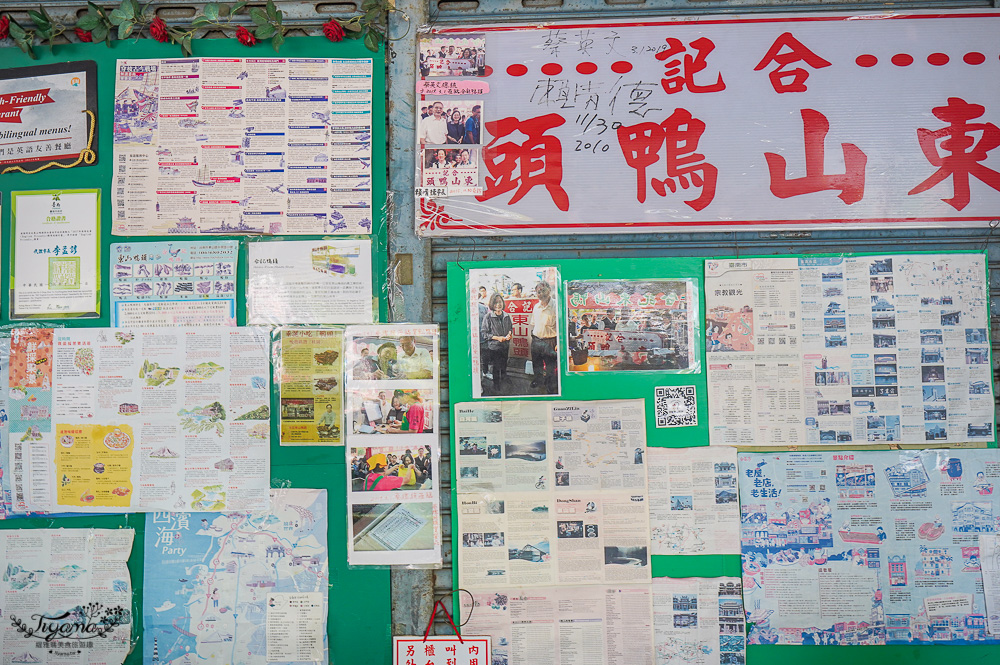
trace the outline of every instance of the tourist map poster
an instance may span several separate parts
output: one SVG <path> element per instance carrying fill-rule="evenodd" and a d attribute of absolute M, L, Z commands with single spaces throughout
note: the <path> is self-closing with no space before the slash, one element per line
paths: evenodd
<path fill-rule="evenodd" d="M 118 60 L 115 82 L 113 234 L 123 235 L 371 233 L 372 218 L 372 59 L 312 58 L 179 58 L 160 60 Z M 154 194 L 156 206 L 148 205 Z"/>
<path fill-rule="evenodd" d="M 269 346 L 267 333 L 249 328 L 128 328 L 16 329 L 12 332 L 9 377 L 10 438 L 22 443 L 23 475 L 14 474 L 15 509 L 26 511 L 118 512 L 251 510 L 267 508 L 269 480 Z"/>
<path fill-rule="evenodd" d="M 279 604 L 307 601 L 326 627 L 329 583 L 329 566 L 327 544 L 327 490 L 292 488 L 271 490 L 270 510 L 217 513 L 152 512 L 146 515 L 144 554 L 143 635 L 143 661 L 183 664 L 202 662 L 231 663 L 235 652 L 243 665 L 269 665 L 267 628 Z M 321 655 L 316 661 L 328 662 L 326 636 L 317 644 L 309 644 L 307 653 Z M 290 640 L 301 636 L 293 622 L 285 620 L 283 635 Z"/>
<path fill-rule="evenodd" d="M 994 451 L 960 449 L 914 451 L 740 453 L 739 460 L 744 599 L 751 644 L 855 645 L 1000 643 L 1000 636 L 987 632 L 987 614 L 982 582 L 979 534 L 995 534 L 1000 526 L 1000 464 Z"/>
<path fill-rule="evenodd" d="M 239 244 L 236 240 L 113 243 L 110 263 L 111 327 L 202 326 L 236 326 L 236 279 Z"/>
<path fill-rule="evenodd" d="M 706 324 L 711 444 L 716 445 L 753 446 L 823 445 L 858 446 L 891 443 L 930 445 L 995 441 L 992 372 L 990 358 L 986 256 L 982 253 L 883 255 L 816 255 L 751 259 L 711 259 L 706 261 Z"/>

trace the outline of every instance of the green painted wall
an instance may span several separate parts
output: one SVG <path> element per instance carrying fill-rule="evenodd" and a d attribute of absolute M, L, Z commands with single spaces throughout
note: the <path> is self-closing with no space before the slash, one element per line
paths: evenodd
<path fill-rule="evenodd" d="M 389 571 L 347 567 L 344 449 L 278 447 L 277 418 L 272 418 L 271 478 L 273 487 L 327 488 L 329 500 L 330 607 L 328 629 L 331 662 L 380 665 L 391 661 Z M 68 188 L 102 188 L 101 318 L 64 321 L 67 326 L 109 326 L 110 292 L 106 287 L 111 243 L 127 239 L 111 235 L 112 134 L 115 66 L 117 58 L 180 58 L 179 47 L 144 40 L 115 41 L 110 49 L 103 44 L 76 44 L 36 49 L 39 59 L 32 61 L 15 48 L 0 49 L 0 62 L 5 68 L 90 59 L 98 63 L 99 147 L 97 163 L 91 166 L 48 170 L 32 175 L 13 173 L 0 175 L 3 250 L 0 277 L 3 324 L 9 324 L 9 283 L 10 191 Z M 380 320 L 385 320 L 387 304 L 381 285 L 387 262 L 387 232 L 381 204 L 385 199 L 386 177 L 383 147 L 386 139 L 384 90 L 385 86 L 384 53 L 372 54 L 356 39 L 334 44 L 322 37 L 292 37 L 282 47 L 280 57 L 373 57 L 373 157 L 373 218 L 373 280 L 380 303 Z M 115 516 L 19 519 L 0 522 L 0 528 L 114 528 L 127 526 L 136 529 L 135 543 L 129 565 L 135 590 L 133 607 L 136 620 L 134 639 L 141 640 L 144 514 Z M 197 40 L 194 45 L 195 57 L 277 57 L 267 42 L 248 49 L 231 40 Z M 245 295 L 246 253 L 241 247 L 237 310 L 240 326 L 245 323 Z M 141 664 L 142 645 L 138 643 L 125 663 Z M 165 237 L 131 237 L 135 241 L 155 241 Z M 272 390 L 272 414 L 278 413 L 276 396 Z M 295 236 L 305 239 L 323 236 Z"/>
<path fill-rule="evenodd" d="M 656 258 L 602 258 L 513 261 L 450 262 L 447 266 L 447 289 L 449 400 L 452 405 L 472 399 L 471 360 L 468 331 L 467 281 L 469 269 L 523 266 L 557 266 L 563 281 L 579 279 L 627 279 L 696 278 L 699 286 L 699 316 L 703 321 L 705 304 L 703 258 L 683 257 Z M 705 347 L 700 345 L 702 372 L 698 374 L 614 373 L 562 374 L 562 397 L 544 399 L 642 399 L 646 400 L 647 446 L 686 447 L 709 445 Z M 748 664 L 778 663 L 785 665 L 840 665 L 846 658 L 859 665 L 882 665 L 886 663 L 946 663 L 959 659 L 971 663 L 1000 663 L 1000 646 L 918 646 L 843 647 L 833 646 L 748 646 Z M 654 386 L 696 385 L 700 421 L 696 427 L 657 429 L 653 415 Z M 740 556 L 734 555 L 678 556 L 656 554 L 652 559 L 652 576 L 657 577 L 741 576 Z M 565 349 L 565 291 L 561 290 L 560 346 Z M 453 577 L 457 589 L 459 548 L 454 548 Z M 458 533 L 457 514 L 452 512 L 452 533 Z M 458 476 L 453 462 L 452 477 Z M 890 250 L 895 253 L 908 253 L 904 250 Z M 702 335 L 701 321 L 697 334 Z M 452 504 L 457 505 L 453 491 Z"/>

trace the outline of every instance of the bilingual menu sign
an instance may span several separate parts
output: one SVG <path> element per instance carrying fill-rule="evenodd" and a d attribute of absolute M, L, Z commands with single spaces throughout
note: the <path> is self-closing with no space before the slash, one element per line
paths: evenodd
<path fill-rule="evenodd" d="M 16 171 L 32 172 L 56 165 L 67 167 L 94 164 L 97 157 L 97 64 L 93 61 L 74 62 L 6 69 L 0 69 L 0 174 Z"/>

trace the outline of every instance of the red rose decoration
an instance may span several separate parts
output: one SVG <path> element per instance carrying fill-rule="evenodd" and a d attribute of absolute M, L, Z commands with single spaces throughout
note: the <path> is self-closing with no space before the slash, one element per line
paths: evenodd
<path fill-rule="evenodd" d="M 150 35 L 157 41 L 162 43 L 171 40 L 165 22 L 159 17 L 155 17 L 149 27 Z"/>
<path fill-rule="evenodd" d="M 322 25 L 322 33 L 331 41 L 336 42 L 342 41 L 345 36 L 345 31 L 341 24 L 336 19 L 332 19 Z"/>
<path fill-rule="evenodd" d="M 0 39 L 4 39 L 8 37 L 10 20 L 8 16 L 4 16 L 0 17 Z"/>
<path fill-rule="evenodd" d="M 240 26 L 237 30 L 236 35 L 237 40 L 242 44 L 246 46 L 252 46 L 258 43 L 259 40 L 244 27 Z"/>
<path fill-rule="evenodd" d="M 93 42 L 93 37 L 90 31 L 85 31 L 78 27 L 74 29 L 76 37 L 82 42 Z"/>

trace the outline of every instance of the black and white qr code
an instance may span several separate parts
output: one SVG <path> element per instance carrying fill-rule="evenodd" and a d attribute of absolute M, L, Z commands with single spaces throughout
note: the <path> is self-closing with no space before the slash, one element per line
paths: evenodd
<path fill-rule="evenodd" d="M 677 386 L 675 387 L 655 387 L 655 407 L 656 424 L 657 428 L 668 427 L 697 426 L 697 411 L 696 386 Z"/>

